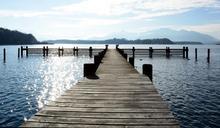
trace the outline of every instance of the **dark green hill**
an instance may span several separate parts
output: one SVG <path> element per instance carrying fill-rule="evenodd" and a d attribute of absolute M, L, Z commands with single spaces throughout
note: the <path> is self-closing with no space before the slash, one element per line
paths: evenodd
<path fill-rule="evenodd" d="M 36 39 L 32 34 L 27 34 L 17 31 L 13 31 L 8 29 L 2 28 L 0 28 L 0 45 L 15 45 L 30 44 L 37 44 L 39 43 Z"/>

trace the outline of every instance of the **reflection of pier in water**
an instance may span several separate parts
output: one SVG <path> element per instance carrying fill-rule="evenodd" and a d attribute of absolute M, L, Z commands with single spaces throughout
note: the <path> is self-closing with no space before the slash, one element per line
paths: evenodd
<path fill-rule="evenodd" d="M 24 127 L 79 127 L 83 128 L 87 127 L 106 128 L 112 128 L 137 127 L 142 128 L 146 127 L 151 128 L 176 128 L 180 126 L 169 110 L 167 104 L 162 99 L 155 88 L 149 77 L 140 74 L 119 54 L 120 53 L 113 49 L 109 50 L 106 49 L 98 54 L 94 59 L 94 67 L 96 68 L 93 73 L 87 73 L 91 70 L 84 69 L 85 79 L 81 81 L 74 86 L 57 99 L 52 101 L 21 126 Z M 96 75 L 97 79 L 87 79 L 92 77 L 87 75 Z"/>

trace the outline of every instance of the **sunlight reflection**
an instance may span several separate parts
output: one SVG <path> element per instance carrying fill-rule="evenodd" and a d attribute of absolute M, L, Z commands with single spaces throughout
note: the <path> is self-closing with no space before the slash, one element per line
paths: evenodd
<path fill-rule="evenodd" d="M 42 108 L 42 107 L 50 101 L 53 101 L 59 96 L 67 89 L 69 89 L 78 82 L 78 80 L 82 79 L 83 74 L 82 76 L 83 63 L 86 63 L 91 62 L 91 59 L 83 56 L 83 57 L 76 58 L 78 57 L 53 57 L 45 58 L 42 62 L 39 67 L 38 72 L 40 74 L 40 78 L 36 78 L 33 85 L 31 86 L 27 85 L 24 87 L 31 91 L 32 91 L 33 95 L 31 96 L 35 95 L 35 98 L 38 105 L 38 109 Z M 31 99 L 28 97 L 25 99 L 29 102 Z M 35 109 L 31 107 L 30 105 L 30 109 Z"/>

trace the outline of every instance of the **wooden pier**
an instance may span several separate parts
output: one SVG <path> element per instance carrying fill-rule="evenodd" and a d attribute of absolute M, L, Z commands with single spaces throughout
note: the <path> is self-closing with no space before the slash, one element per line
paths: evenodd
<path fill-rule="evenodd" d="M 163 100 L 148 77 L 144 75 L 139 74 L 117 51 L 109 48 L 96 72 L 99 79 L 88 79 L 86 78 L 78 83 L 69 90 L 68 90 L 55 101 L 52 101 L 27 121 L 22 124 L 21 127 L 58 127 L 101 128 L 149 128 L 178 128 L 179 124 L 169 110 L 167 104 Z"/>

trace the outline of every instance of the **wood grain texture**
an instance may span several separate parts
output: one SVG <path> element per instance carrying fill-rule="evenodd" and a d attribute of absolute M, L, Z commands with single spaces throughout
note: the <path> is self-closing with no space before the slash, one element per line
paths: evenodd
<path fill-rule="evenodd" d="M 148 77 L 140 74 L 115 50 L 112 49 L 108 50 L 99 67 L 96 73 L 99 79 L 94 80 L 86 78 L 78 83 L 54 101 L 49 102 L 46 106 L 27 121 L 22 124 L 21 127 L 57 127 L 92 128 L 166 128 L 179 128 L 179 124 L 178 122 L 171 113 L 167 105 L 163 100 Z"/>

